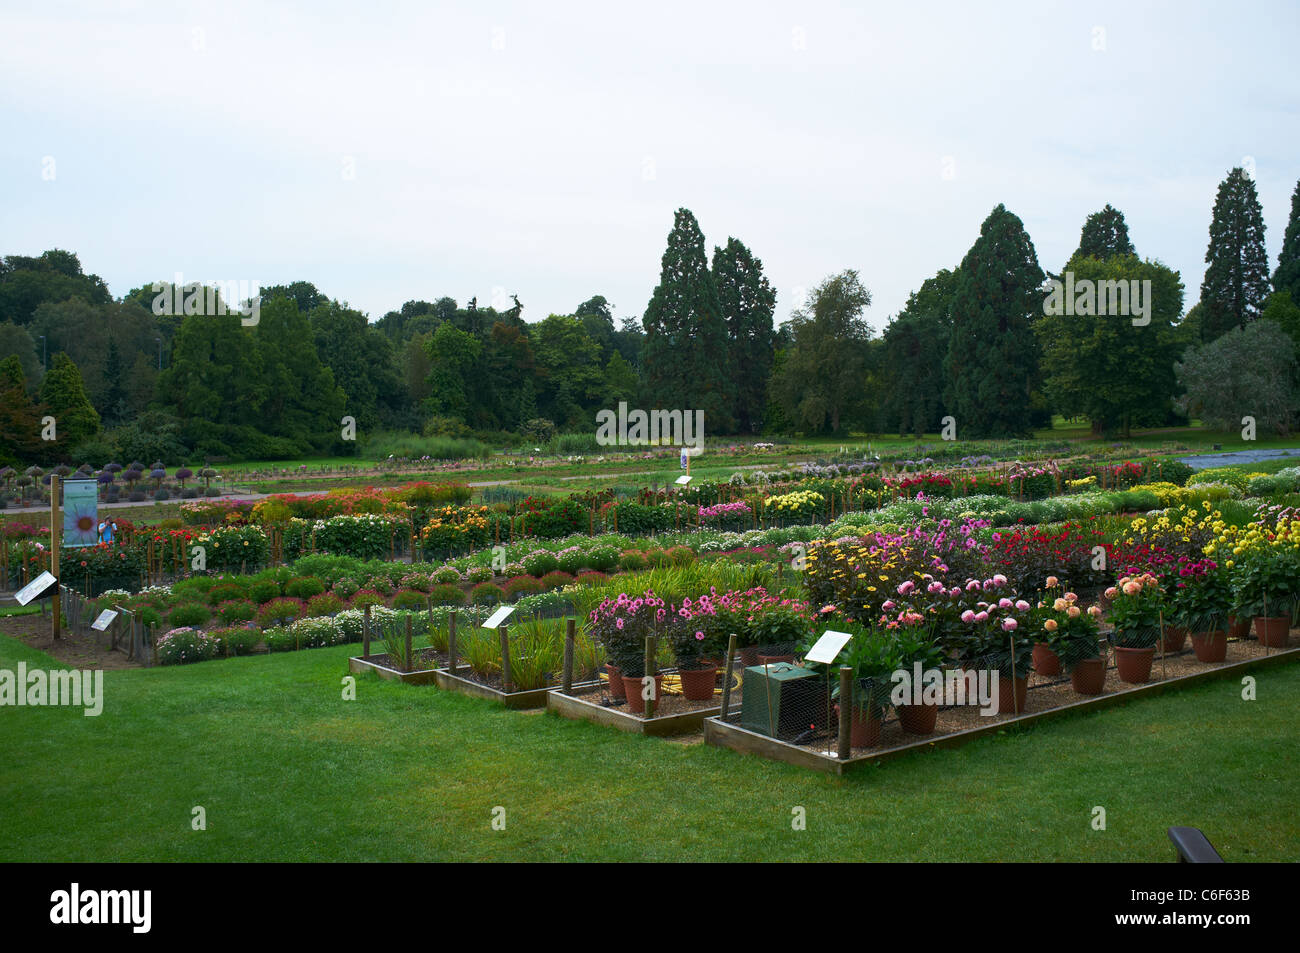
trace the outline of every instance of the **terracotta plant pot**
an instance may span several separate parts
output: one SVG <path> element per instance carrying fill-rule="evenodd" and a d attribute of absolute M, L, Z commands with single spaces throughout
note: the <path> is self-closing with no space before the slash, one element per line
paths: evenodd
<path fill-rule="evenodd" d="M 1045 677 L 1053 677 L 1061 674 L 1061 665 L 1059 657 L 1047 643 L 1040 642 L 1033 645 L 1032 656 L 1033 668 L 1039 674 Z"/>
<path fill-rule="evenodd" d="M 867 708 L 855 707 L 852 711 L 852 715 L 850 727 L 850 739 L 852 747 L 859 748 L 874 746 L 879 742 L 882 724 L 879 712 L 869 715 Z"/>
<path fill-rule="evenodd" d="M 1014 684 L 1014 695 L 1011 680 L 1003 676 L 999 676 L 998 685 L 998 714 L 1009 714 L 1024 713 L 1027 693 L 1028 677 L 1016 677 Z"/>
<path fill-rule="evenodd" d="M 921 735 L 932 733 L 936 726 L 938 707 L 935 703 L 912 705 L 898 705 L 896 709 L 902 730 L 907 733 Z"/>
<path fill-rule="evenodd" d="M 1287 645 L 1291 620 L 1290 616 L 1265 617 L 1257 615 L 1254 619 L 1255 634 L 1263 646 L 1281 648 Z"/>
<path fill-rule="evenodd" d="M 1104 658 L 1084 659 L 1077 663 L 1071 673 L 1071 682 L 1074 692 L 1083 695 L 1098 695 L 1103 691 L 1106 673 L 1106 664 Z"/>
<path fill-rule="evenodd" d="M 714 695 L 717 671 L 716 667 L 700 669 L 685 669 L 679 670 L 683 696 L 688 700 L 697 701 L 710 701 Z"/>
<path fill-rule="evenodd" d="M 625 692 L 621 675 L 620 667 L 606 663 L 606 671 L 609 678 L 609 690 L 612 697 L 616 699 L 621 699 L 625 697 Z"/>
<path fill-rule="evenodd" d="M 1240 618 L 1230 615 L 1228 633 L 1230 638 L 1239 640 L 1244 638 L 1249 634 L 1251 626 L 1251 619 L 1248 617 L 1244 618 Z"/>
<path fill-rule="evenodd" d="M 1196 657 L 1201 663 L 1220 663 L 1226 660 L 1227 631 L 1213 631 L 1193 633 L 1191 638 Z"/>
<path fill-rule="evenodd" d="M 756 647 L 741 647 L 739 650 L 741 662 L 745 667 L 755 666 L 759 664 L 759 656 Z"/>
<path fill-rule="evenodd" d="M 1149 681 L 1155 651 L 1155 647 L 1137 648 L 1130 648 L 1115 646 L 1117 672 L 1121 680 L 1130 684 L 1142 684 Z"/>
<path fill-rule="evenodd" d="M 641 676 L 634 677 L 624 676 L 622 678 L 629 712 L 640 714 L 645 713 L 645 700 L 642 696 L 643 681 Z M 656 709 L 662 700 L 662 675 L 655 675 L 655 689 Z"/>
<path fill-rule="evenodd" d="M 768 655 L 759 653 L 757 657 L 759 665 L 770 665 L 782 663 L 793 663 L 795 659 L 793 655 Z"/>
<path fill-rule="evenodd" d="M 1163 641 L 1163 651 L 1167 654 L 1181 652 L 1185 646 L 1188 635 L 1188 630 L 1182 627 L 1167 625 L 1164 629 Z"/>

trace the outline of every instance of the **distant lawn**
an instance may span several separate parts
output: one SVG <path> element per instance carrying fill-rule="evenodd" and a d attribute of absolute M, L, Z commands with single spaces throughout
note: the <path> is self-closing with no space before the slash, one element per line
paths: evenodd
<path fill-rule="evenodd" d="M 971 744 L 960 750 L 917 755 L 839 780 L 719 749 L 643 738 L 551 716 L 507 712 L 484 701 L 362 677 L 354 703 L 339 699 L 347 647 L 166 668 L 105 673 L 106 708 L 97 719 L 73 709 L 0 708 L 0 808 L 8 835 L 0 843 L 2 861 L 283 860 L 1172 860 L 1165 829 L 1174 823 L 1202 827 L 1227 860 L 1294 860 L 1300 821 L 1292 806 L 1300 764 L 1300 665 L 1259 673 L 1257 702 L 1241 702 L 1239 683 L 1227 680 Z M 53 665 L 47 656 L 0 636 L 0 668 Z M 208 830 L 191 831 L 191 808 L 206 808 Z M 1107 831 L 1089 829 L 1094 806 L 1107 809 Z M 791 809 L 807 809 L 807 831 L 791 830 Z M 491 811 L 505 807 L 507 830 L 491 830 Z"/>

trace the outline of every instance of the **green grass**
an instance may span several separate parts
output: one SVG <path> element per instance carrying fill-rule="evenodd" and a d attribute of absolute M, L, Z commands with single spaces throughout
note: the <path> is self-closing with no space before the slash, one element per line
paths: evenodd
<path fill-rule="evenodd" d="M 1238 683 L 1229 680 L 887 764 L 841 780 L 702 745 L 681 745 L 549 716 L 510 712 L 478 699 L 362 677 L 356 702 L 340 699 L 347 646 L 170 668 L 105 673 L 105 712 L 93 719 L 72 708 L 0 709 L 0 802 L 9 836 L 0 841 L 0 861 L 289 860 L 1030 860 L 1167 861 L 1173 858 L 1164 830 L 1175 823 L 1202 827 L 1227 860 L 1293 860 L 1300 819 L 1290 808 L 1300 756 L 1300 667 L 1291 665 L 1258 673 L 1259 702 L 1241 702 Z M 0 636 L 0 668 L 52 665 L 47 656 Z M 1106 807 L 1108 830 L 1090 829 L 1093 806 Z M 207 831 L 191 831 L 192 807 L 206 809 Z M 493 831 L 490 816 L 497 805 L 506 809 L 506 831 Z M 791 830 L 792 808 L 807 810 L 807 831 Z"/>

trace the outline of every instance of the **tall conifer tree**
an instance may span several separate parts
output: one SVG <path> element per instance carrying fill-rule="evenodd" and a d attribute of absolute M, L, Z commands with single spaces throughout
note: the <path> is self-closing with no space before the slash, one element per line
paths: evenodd
<path fill-rule="evenodd" d="M 1206 343 L 1214 340 L 1234 327 L 1241 327 L 1258 318 L 1269 290 L 1269 276 L 1264 238 L 1265 228 L 1254 182 L 1241 167 L 1233 169 L 1219 186 L 1210 227 L 1210 239 L 1205 258 L 1208 267 L 1203 278 L 1200 302 L 1204 308 L 1202 335 Z"/>
<path fill-rule="evenodd" d="M 1030 395 L 1038 375 L 1036 343 L 1030 322 L 1042 312 L 1044 276 L 1033 245 L 1020 219 L 999 203 L 982 225 L 979 238 L 964 258 L 958 272 L 952 307 L 952 330 L 945 367 L 947 379 L 945 406 L 955 418 L 958 439 L 1026 436 L 1031 430 Z"/>

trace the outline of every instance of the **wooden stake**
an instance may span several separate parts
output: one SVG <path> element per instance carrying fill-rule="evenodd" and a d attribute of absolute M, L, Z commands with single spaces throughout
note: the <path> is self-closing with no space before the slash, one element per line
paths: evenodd
<path fill-rule="evenodd" d="M 363 658 L 368 659 L 370 655 L 370 627 L 371 605 L 366 605 L 363 609 Z"/>
<path fill-rule="evenodd" d="M 649 698 L 644 700 L 644 712 L 647 719 L 652 718 L 654 714 L 656 698 L 655 681 L 657 655 L 654 634 L 646 637 L 645 660 L 645 674 L 642 683 L 643 688 L 648 685 L 650 689 Z M 648 683 L 645 679 L 649 679 Z"/>
<path fill-rule="evenodd" d="M 59 499 L 60 479 L 59 474 L 52 474 L 50 486 L 51 490 L 51 513 L 50 517 L 51 547 L 51 572 L 57 580 L 60 574 L 60 560 L 61 524 Z M 52 601 L 52 638 L 58 641 L 61 637 L 61 609 L 57 583 Z"/>
<path fill-rule="evenodd" d="M 412 623 L 411 618 L 408 613 L 405 622 L 405 650 L 404 671 L 408 672 L 413 671 L 412 638 Z"/>
<path fill-rule="evenodd" d="M 840 712 L 838 730 L 838 758 L 843 761 L 849 759 L 851 752 L 851 732 L 853 682 L 852 675 L 852 668 L 845 666 L 841 666 L 839 675 L 840 679 Z"/>
<path fill-rule="evenodd" d="M 729 637 L 726 659 L 723 689 L 722 694 L 721 716 L 724 721 L 729 717 L 733 667 L 737 644 L 737 636 L 734 632 Z"/>
<path fill-rule="evenodd" d="M 566 631 L 562 675 L 562 693 L 567 694 L 572 694 L 573 669 L 575 642 L 575 619 L 569 617 L 566 621 Z"/>
<path fill-rule="evenodd" d="M 505 693 L 509 694 L 513 692 L 513 688 L 508 639 L 508 628 L 507 624 L 502 624 L 499 628 L 501 650 L 502 670 Z"/>
<path fill-rule="evenodd" d="M 449 616 L 449 634 L 448 641 L 449 669 L 453 675 L 457 673 L 457 612 L 453 609 Z"/>

